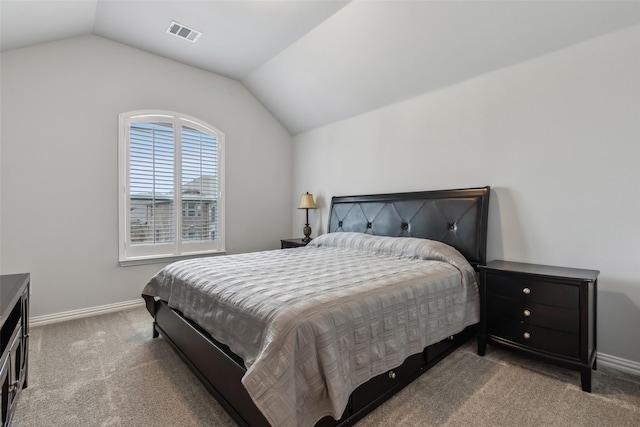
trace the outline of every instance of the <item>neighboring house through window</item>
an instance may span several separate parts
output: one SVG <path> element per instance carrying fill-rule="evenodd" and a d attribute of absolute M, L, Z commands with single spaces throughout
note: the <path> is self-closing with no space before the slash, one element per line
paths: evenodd
<path fill-rule="evenodd" d="M 197 119 L 176 113 L 163 111 L 136 111 L 119 115 L 120 235 L 119 261 L 123 263 L 171 257 L 224 251 L 224 177 L 223 172 L 224 134 L 212 126 Z"/>

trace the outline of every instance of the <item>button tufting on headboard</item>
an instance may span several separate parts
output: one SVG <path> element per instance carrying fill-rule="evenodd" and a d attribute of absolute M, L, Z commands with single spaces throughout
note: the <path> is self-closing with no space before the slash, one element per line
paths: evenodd
<path fill-rule="evenodd" d="M 489 187 L 467 189 L 385 194 L 374 195 L 333 197 L 329 217 L 328 232 L 345 231 L 368 233 L 373 235 L 415 237 L 441 241 L 455 247 L 474 265 L 486 263 L 486 240 L 488 217 Z"/>

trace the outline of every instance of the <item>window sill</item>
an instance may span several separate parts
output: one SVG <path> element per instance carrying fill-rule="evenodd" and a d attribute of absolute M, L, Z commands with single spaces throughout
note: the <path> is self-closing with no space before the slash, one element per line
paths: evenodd
<path fill-rule="evenodd" d="M 124 267 L 140 265 L 153 264 L 169 263 L 186 259 L 208 257 L 213 256 L 224 255 L 227 253 L 223 251 L 219 252 L 206 252 L 183 255 L 171 255 L 165 256 L 147 257 L 123 260 L 119 260 L 119 266 Z"/>

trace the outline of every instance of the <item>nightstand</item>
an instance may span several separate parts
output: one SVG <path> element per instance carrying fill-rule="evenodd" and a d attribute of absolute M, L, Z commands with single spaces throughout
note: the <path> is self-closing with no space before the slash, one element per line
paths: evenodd
<path fill-rule="evenodd" d="M 481 327 L 478 339 L 478 354 L 484 356 L 487 342 L 581 372 L 582 390 L 591 392 L 591 371 L 596 368 L 596 338 L 597 282 L 599 271 L 519 263 L 496 260 L 479 267 L 481 278 Z"/>
<path fill-rule="evenodd" d="M 300 238 L 296 238 L 292 239 L 282 239 L 281 242 L 281 249 L 293 248 L 302 247 L 306 246 L 309 242 L 305 242 Z"/>

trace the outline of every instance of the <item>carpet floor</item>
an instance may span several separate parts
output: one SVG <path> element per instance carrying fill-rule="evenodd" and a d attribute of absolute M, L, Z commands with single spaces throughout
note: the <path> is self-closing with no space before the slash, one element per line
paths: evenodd
<path fill-rule="evenodd" d="M 152 339 L 151 318 L 143 307 L 31 328 L 28 385 L 19 398 L 13 423 L 13 427 L 72 426 L 235 426 L 233 421 L 162 338 Z M 595 426 L 640 426 L 640 378 L 602 367 L 593 373 L 593 393 L 581 392 L 579 373 L 524 358 L 489 346 L 485 357 L 477 357 L 474 339 L 457 350 L 357 424 L 361 427 L 394 426 L 476 426 Z"/>

